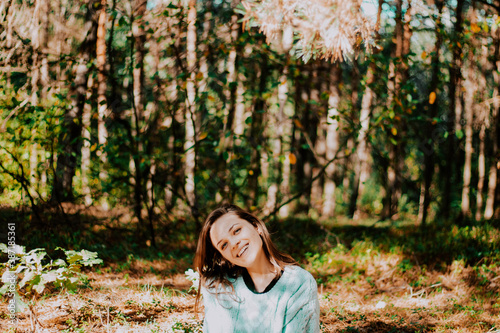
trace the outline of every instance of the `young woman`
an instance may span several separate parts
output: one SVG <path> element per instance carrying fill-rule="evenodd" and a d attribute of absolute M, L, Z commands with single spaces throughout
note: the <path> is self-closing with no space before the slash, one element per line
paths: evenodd
<path fill-rule="evenodd" d="M 201 290 L 205 310 L 204 331 L 209 333 L 258 332 L 272 333 L 285 332 L 319 332 L 319 306 L 316 283 L 311 274 L 299 267 L 291 257 L 277 250 L 264 223 L 253 215 L 234 205 L 223 205 L 212 212 L 206 220 L 199 237 L 195 261 L 195 266 L 200 275 L 200 286 L 197 299 L 198 304 Z"/>

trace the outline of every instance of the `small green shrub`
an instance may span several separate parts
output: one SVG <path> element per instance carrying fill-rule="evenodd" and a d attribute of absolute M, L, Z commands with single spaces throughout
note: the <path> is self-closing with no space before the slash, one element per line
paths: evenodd
<path fill-rule="evenodd" d="M 65 253 L 66 259 L 48 260 L 46 258 L 47 254 L 44 248 L 39 248 L 26 252 L 24 247 L 18 245 L 8 246 L 0 242 L 0 250 L 7 255 L 7 261 L 0 264 L 0 270 L 3 271 L 1 279 L 4 285 L 0 288 L 0 295 L 7 295 L 12 299 L 9 303 L 9 312 L 16 312 L 22 311 L 27 308 L 33 313 L 31 304 L 35 301 L 37 295 L 41 295 L 47 287 L 63 288 L 72 291 L 76 290 L 79 283 L 87 283 L 88 279 L 81 271 L 81 266 L 92 266 L 96 264 L 101 264 L 102 260 L 97 257 L 97 253 L 84 250 L 79 251 L 67 250 L 58 247 L 56 250 L 61 250 Z M 31 299 L 31 303 L 27 301 Z"/>

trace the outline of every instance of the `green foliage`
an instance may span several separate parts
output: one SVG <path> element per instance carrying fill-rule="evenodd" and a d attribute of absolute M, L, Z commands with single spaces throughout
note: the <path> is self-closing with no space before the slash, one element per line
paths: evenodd
<path fill-rule="evenodd" d="M 4 253 L 8 255 L 8 261 L 0 264 L 0 266 L 3 270 L 2 281 L 4 284 L 0 290 L 0 294 L 4 295 L 7 293 L 19 300 L 22 307 L 26 304 L 19 299 L 19 295 L 26 299 L 36 295 L 40 295 L 49 287 L 63 288 L 70 291 L 76 290 L 79 283 L 87 281 L 86 275 L 81 272 L 82 265 L 90 267 L 98 264 L 102 264 L 102 260 L 97 257 L 97 253 L 84 250 L 79 251 L 65 250 L 59 247 L 55 250 L 62 250 L 67 259 L 47 260 L 45 248 L 37 248 L 27 252 L 23 246 L 15 245 L 12 249 L 8 248 L 6 244 L 0 243 L 0 250 Z M 17 277 L 18 275 L 23 277 L 18 281 Z"/>
<path fill-rule="evenodd" d="M 179 321 L 173 324 L 172 328 L 173 332 L 178 333 L 199 333 L 203 332 L 202 329 L 202 323 L 200 322 L 181 322 Z"/>

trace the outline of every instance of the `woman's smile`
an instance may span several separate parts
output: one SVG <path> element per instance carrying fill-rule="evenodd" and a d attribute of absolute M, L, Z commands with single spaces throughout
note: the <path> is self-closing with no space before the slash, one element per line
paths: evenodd
<path fill-rule="evenodd" d="M 246 252 L 246 249 L 247 251 L 249 245 L 245 245 L 245 247 L 244 245 L 238 253 L 237 256 L 238 258 L 243 256 Z"/>

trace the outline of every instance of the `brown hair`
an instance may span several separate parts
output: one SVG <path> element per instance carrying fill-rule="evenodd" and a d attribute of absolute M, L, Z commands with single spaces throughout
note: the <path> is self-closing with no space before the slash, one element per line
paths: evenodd
<path fill-rule="evenodd" d="M 228 278 L 235 278 L 241 275 L 245 268 L 233 265 L 224 259 L 218 250 L 214 247 L 210 238 L 210 231 L 212 226 L 218 219 L 227 214 L 233 214 L 248 222 L 261 231 L 261 236 L 265 255 L 277 270 L 282 271 L 286 265 L 297 265 L 296 261 L 290 256 L 279 251 L 271 240 L 269 232 L 264 222 L 252 214 L 233 204 L 224 204 L 211 212 L 205 221 L 199 236 L 196 253 L 194 260 L 194 265 L 200 276 L 200 282 L 196 302 L 196 308 L 200 297 L 200 291 L 202 286 L 207 288 L 214 289 L 217 294 L 220 290 L 221 286 L 230 288 L 234 293 L 234 289 Z"/>

